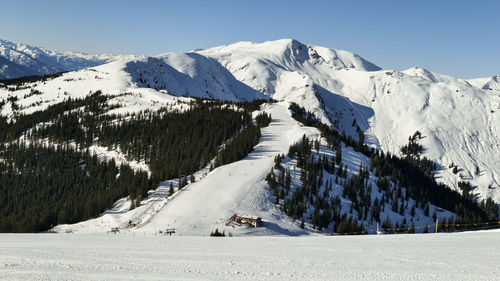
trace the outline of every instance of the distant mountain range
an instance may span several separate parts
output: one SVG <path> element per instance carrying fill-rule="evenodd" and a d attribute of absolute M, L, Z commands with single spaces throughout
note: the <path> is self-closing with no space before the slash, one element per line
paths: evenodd
<path fill-rule="evenodd" d="M 69 52 L 59 52 L 45 49 L 40 47 L 36 47 L 24 44 L 19 44 L 0 39 L 0 79 L 18 78 L 24 76 L 36 76 L 80 69 L 95 66 L 113 61 L 118 59 L 127 58 L 131 58 L 134 56 L 119 56 L 104 54 L 97 55 Z"/>

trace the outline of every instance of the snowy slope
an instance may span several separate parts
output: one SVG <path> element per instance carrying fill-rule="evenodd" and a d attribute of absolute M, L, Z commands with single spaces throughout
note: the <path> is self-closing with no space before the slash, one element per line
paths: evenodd
<path fill-rule="evenodd" d="M 339 178 L 337 173 L 330 173 L 325 170 L 322 177 L 323 181 L 319 186 L 317 193 L 320 201 L 323 195 L 326 201 L 331 202 L 333 198 L 338 197 L 340 208 L 339 216 L 345 215 L 348 218 L 352 218 L 363 226 L 366 232 L 370 234 L 376 233 L 377 227 L 377 222 L 369 217 L 363 217 L 363 212 L 355 209 L 356 204 L 343 193 L 344 189 L 343 182 L 361 173 L 360 170 L 361 165 L 366 170 L 370 165 L 370 158 L 343 144 L 341 147 L 343 160 L 342 163 L 346 170 L 346 179 Z M 435 225 L 435 219 L 432 217 L 434 213 L 440 221 L 447 221 L 451 218 L 456 218 L 455 214 L 429 203 L 429 213 L 426 217 L 424 209 L 413 198 L 409 197 L 408 203 L 399 204 L 404 206 L 404 212 L 391 210 L 392 203 L 387 202 L 381 205 L 379 218 L 381 223 L 388 218 L 393 224 L 397 223 L 400 224 L 404 221 L 407 226 L 420 227 L 414 232 L 422 232 L 425 226 L 431 226 Z M 296 194 L 300 194 L 300 190 L 303 185 L 301 180 L 302 168 L 298 167 L 296 159 L 285 156 L 281 164 L 285 171 L 291 173 L 291 186 L 290 190 L 281 201 L 283 204 L 287 200 L 291 200 Z M 363 205 L 369 209 L 376 202 L 383 202 L 382 198 L 390 196 L 397 192 L 395 190 L 396 185 L 391 184 L 391 190 L 388 192 L 383 192 L 377 184 L 378 178 L 373 172 L 368 170 L 368 177 L 366 183 L 370 194 L 369 205 L 365 202 Z M 319 151 L 313 150 L 311 153 L 316 162 L 321 162 L 320 157 L 328 156 L 329 158 L 336 156 L 336 152 L 329 148 L 324 138 L 320 138 Z M 315 210 L 315 205 L 311 202 L 304 203 L 307 207 L 304 215 L 305 221 L 313 225 L 313 218 Z M 333 223 L 323 230 L 327 233 L 334 233 Z M 276 179 L 281 172 L 279 169 L 274 169 Z M 331 204 L 332 209 L 336 208 L 335 204 Z M 412 215 L 412 208 L 414 208 L 414 214 Z M 369 213 L 374 213 L 372 208 Z M 332 184 L 330 188 L 328 183 Z"/>
<path fill-rule="evenodd" d="M 69 52 L 59 52 L 31 46 L 23 44 L 18 44 L 0 39 L 0 79 L 15 78 L 23 76 L 43 75 L 66 71 L 75 70 L 98 65 L 123 58 L 130 58 L 133 56 L 117 56 L 104 54 L 98 55 L 93 55 Z"/>
<path fill-rule="evenodd" d="M 124 70 L 129 73 L 133 81 L 138 87 L 145 88 L 152 88 L 158 90 L 165 90 L 174 95 L 179 96 L 188 96 L 210 98 L 238 101 L 252 100 L 258 98 L 267 98 L 264 95 L 234 78 L 232 74 L 215 60 L 195 53 L 169 53 L 161 56 L 145 58 L 128 62 Z"/>
<path fill-rule="evenodd" d="M 210 172 L 205 170 L 196 174 L 197 180 L 174 194 L 171 198 L 165 199 L 167 193 L 168 181 L 162 185 L 139 207 L 130 211 L 121 205 L 101 217 L 73 225 L 62 225 L 55 227 L 53 231 L 64 232 L 69 229 L 78 232 L 107 232 L 113 227 L 125 227 L 130 219 L 139 226 L 122 231 L 154 234 L 167 228 L 176 228 L 176 235 L 208 235 L 217 228 L 238 235 L 250 234 L 254 235 L 273 234 L 289 235 L 308 234 L 300 228 L 298 222 L 292 222 L 290 218 L 283 214 L 274 201 L 265 181 L 265 177 L 272 167 L 275 155 L 283 153 L 287 153 L 289 146 L 301 138 L 303 134 L 316 139 L 320 133 L 314 128 L 300 126 L 291 116 L 286 102 L 267 106 L 263 110 L 270 113 L 274 119 L 269 127 L 263 129 L 261 141 L 247 157 L 234 163 L 222 166 Z M 244 226 L 234 228 L 229 226 L 225 226 L 225 222 L 234 214 L 247 214 L 261 216 L 265 223 L 265 227 L 255 229 Z"/>
<path fill-rule="evenodd" d="M 422 143 L 426 148 L 424 155 L 441 164 L 438 179 L 455 188 L 458 181 L 469 181 L 477 188 L 473 191 L 480 199 L 491 197 L 500 203 L 500 97 L 498 89 L 498 77 L 472 80 L 465 80 L 435 73 L 419 68 L 414 68 L 403 71 L 384 71 L 351 53 L 301 43 L 291 39 L 286 39 L 258 44 L 245 42 L 204 50 L 199 53 L 216 59 L 244 83 L 278 100 L 293 101 L 313 112 L 324 122 L 335 125 L 338 129 L 356 137 L 356 129 L 352 125 L 354 120 L 365 131 L 367 144 L 398 154 L 400 147 L 407 143 L 408 137 L 419 130 L 425 137 Z M 459 174 L 455 175 L 447 167 L 452 163 L 459 166 Z M 476 175 L 476 166 L 480 172 Z"/>
<path fill-rule="evenodd" d="M 111 100 L 123 106 L 122 112 L 138 111 L 148 109 L 157 109 L 178 100 L 174 96 L 181 97 L 190 96 L 194 97 L 213 98 L 224 100 L 241 101 L 269 98 L 268 97 L 239 81 L 226 69 L 213 59 L 192 53 L 171 53 L 156 57 L 145 57 L 129 59 L 122 59 L 106 64 L 90 68 L 65 73 L 58 77 L 41 82 L 27 83 L 21 87 L 1 87 L 0 81 L 0 102 L 10 97 L 17 97 L 18 113 L 29 113 L 40 110 L 69 98 L 81 98 L 99 90 L 108 95 L 123 95 Z M 9 116 L 13 114 L 10 103 L 8 103 L 0 109 L 0 115 Z M 34 90 L 38 91 L 42 94 L 33 95 L 29 94 Z"/>
<path fill-rule="evenodd" d="M 141 202 L 141 206 L 131 210 L 129 201 L 124 198 L 117 202 L 113 208 L 97 218 L 70 225 L 58 225 L 50 231 L 62 233 L 70 231 L 80 233 L 107 233 L 113 228 L 119 228 L 121 233 L 138 234 L 157 234 L 174 227 L 177 235 L 204 236 L 217 229 L 236 236 L 247 235 L 308 235 L 316 231 L 308 224 L 305 229 L 301 229 L 299 221 L 294 221 L 281 210 L 265 180 L 268 173 L 273 169 L 275 156 L 288 153 L 289 146 L 301 139 L 303 135 L 312 140 L 320 140 L 320 135 L 317 128 L 302 126 L 291 117 L 287 101 L 263 106 L 262 111 L 268 112 L 273 118 L 269 127 L 264 128 L 260 142 L 247 157 L 239 161 L 219 167 L 212 171 L 207 167 L 194 174 L 196 181 L 179 190 L 173 196 L 167 197 L 170 184 L 176 188 L 180 179 L 171 179 L 164 182 L 155 190 L 150 192 L 149 197 Z M 431 204 L 428 216 L 411 198 L 406 205 L 404 213 L 399 214 L 391 210 L 391 204 L 386 202 L 380 215 L 381 220 L 388 218 L 393 224 L 405 221 L 407 225 L 412 225 L 420 227 L 419 233 L 426 225 L 435 225 L 431 214 L 435 213 L 439 220 L 447 220 L 456 215 Z M 359 172 L 360 165 L 368 167 L 370 161 L 367 157 L 349 147 L 342 146 L 343 161 L 348 179 Z M 256 229 L 245 226 L 225 225 L 233 214 L 259 216 L 264 220 L 264 226 Z M 334 196 L 340 196 L 342 208 L 341 215 L 358 219 L 361 215 L 352 210 L 353 203 L 342 195 L 342 178 L 339 183 L 335 183 L 327 201 Z M 300 171 L 295 160 L 285 157 L 284 168 L 292 174 L 292 192 L 300 187 Z M 370 178 L 366 184 L 372 186 L 371 204 L 376 200 L 380 201 L 383 195 L 377 185 L 377 178 L 370 171 Z M 375 221 L 367 218 L 358 220 L 370 233 L 374 233 L 377 225 Z M 314 153 L 316 158 L 321 155 L 333 156 L 334 152 L 324 144 L 318 152 Z M 315 205 L 309 205 L 304 215 L 306 223 L 310 223 Z M 324 181 L 334 183 L 336 175 L 325 173 Z M 328 227 L 320 233 L 333 233 L 333 223 Z M 325 194 L 326 184 L 319 189 L 319 194 Z M 411 207 L 416 208 L 415 215 L 410 215 Z"/>
<path fill-rule="evenodd" d="M 316 113 L 323 122 L 330 123 L 321 101 L 317 96 L 317 90 L 312 86 L 319 81 L 331 80 L 327 83 L 337 83 L 330 78 L 328 74 L 341 69 L 365 71 L 377 71 L 381 68 L 348 51 L 330 49 L 302 43 L 292 39 L 281 39 L 283 40 L 270 41 L 262 43 L 240 42 L 225 46 L 198 51 L 202 55 L 216 59 L 225 67 L 239 80 L 253 88 L 269 96 L 279 100 L 293 101 Z"/>
<path fill-rule="evenodd" d="M 11 116 L 15 113 L 28 114 L 38 110 L 43 110 L 50 106 L 61 102 L 69 98 L 84 98 L 90 94 L 100 90 L 103 94 L 117 96 L 110 100 L 110 104 L 118 104 L 122 107 L 115 110 L 109 113 L 115 113 L 136 112 L 147 109 L 154 110 L 170 105 L 184 102 L 189 99 L 181 97 L 179 98 L 168 94 L 164 91 L 160 91 L 150 88 L 138 88 L 128 73 L 124 71 L 129 60 L 120 60 L 99 66 L 66 73 L 58 77 L 41 82 L 28 83 L 16 90 L 10 89 L 7 87 L 0 87 L 0 101 L 5 100 L 10 97 L 17 98 L 16 104 L 19 108 L 13 112 L 11 103 L 6 103 L 0 110 L 0 114 L 4 116 Z M 32 95 L 31 92 L 37 90 L 40 94 Z"/>
<path fill-rule="evenodd" d="M 500 280 L 500 232 L 480 231 L 471 233 L 452 233 L 417 235 L 348 236 L 321 237 L 235 237 L 231 238 L 146 236 L 104 235 L 0 234 L 0 280 L 193 280 L 403 280 L 447 280 L 451 281 L 466 280 Z"/>
<path fill-rule="evenodd" d="M 392 71 L 382 71 L 371 73 L 352 71 L 339 71 L 332 75 L 334 80 L 342 82 L 341 87 L 330 87 L 331 91 L 349 98 L 352 102 L 353 111 L 361 113 L 362 118 L 356 121 L 372 140 L 371 144 L 391 152 L 399 154 L 400 147 L 407 143 L 408 137 L 418 130 L 426 137 L 421 142 L 426 149 L 423 155 L 438 162 L 441 166 L 438 173 L 439 180 L 453 187 L 459 181 L 470 181 L 477 188 L 473 191 L 481 198 L 492 197 L 498 202 L 500 201 L 500 146 L 500 117 L 499 113 L 500 97 L 493 91 L 484 91 L 470 85 L 466 81 L 434 73 L 418 68 L 414 68 L 402 72 Z M 452 163 L 458 166 L 459 172 L 455 176 L 448 167 Z M 494 189 L 487 188 L 490 184 Z"/>
<path fill-rule="evenodd" d="M 490 77 L 486 78 L 480 78 L 467 80 L 470 84 L 478 88 L 485 90 L 493 90 L 500 91 L 500 75 Z"/>

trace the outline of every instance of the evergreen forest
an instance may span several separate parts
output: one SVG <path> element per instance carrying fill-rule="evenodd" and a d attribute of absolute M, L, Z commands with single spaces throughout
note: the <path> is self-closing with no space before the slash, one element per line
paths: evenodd
<path fill-rule="evenodd" d="M 160 181 L 175 178 L 185 178 L 213 161 L 212 166 L 222 165 L 241 159 L 249 153 L 258 142 L 261 128 L 269 124 L 271 116 L 261 113 L 254 121 L 251 114 L 265 101 L 260 100 L 236 103 L 211 100 L 193 99 L 185 105 L 183 110 L 164 108 L 157 111 L 146 111 L 116 115 L 109 113 L 120 105 L 108 105 L 111 96 L 98 91 L 82 99 L 68 99 L 61 103 L 50 106 L 44 110 L 24 115 L 19 114 L 10 119 L 0 116 L 0 232 L 34 232 L 45 231 L 58 224 L 74 223 L 98 216 L 120 198 L 127 197 L 132 201 L 132 206 L 137 206 Z M 135 170 L 126 164 L 117 165 L 113 159 L 99 159 L 88 150 L 93 144 L 122 152 L 128 160 L 141 161 L 148 165 L 150 171 Z"/>
<path fill-rule="evenodd" d="M 275 165 L 268 175 L 266 179 L 281 209 L 295 220 L 310 222 L 315 229 L 325 229 L 332 226 L 335 233 L 364 233 L 363 221 L 372 225 L 378 223 L 385 229 L 391 229 L 391 232 L 415 232 L 415 225 L 405 220 L 394 222 L 388 217 L 380 216 L 386 206 L 390 206 L 392 211 L 402 216 L 408 213 L 413 220 L 418 209 L 423 210 L 425 216 L 431 216 L 436 220 L 436 214 L 429 213 L 429 203 L 457 214 L 455 219 L 440 221 L 441 228 L 446 230 L 448 225 L 475 223 L 494 221 L 499 217 L 498 209 L 491 199 L 485 200 L 478 204 L 470 194 L 471 186 L 464 182 L 459 183 L 462 193 L 458 192 L 441 183 L 437 183 L 434 177 L 435 163 L 420 155 L 424 149 L 418 142 L 422 134 L 418 132 L 408 138 L 408 144 L 401 148 L 402 157 L 370 148 L 364 142 L 363 132 L 358 128 L 358 140 L 342 134 L 317 120 L 314 115 L 296 104 L 292 103 L 290 109 L 294 118 L 305 125 L 317 127 L 326 140 L 328 149 L 336 153 L 331 156 L 319 154 L 320 141 L 312 141 L 305 137 L 290 147 L 288 155 L 281 155 L 275 158 Z M 370 159 L 368 167 L 361 165 L 356 173 L 348 177 L 347 168 L 342 157 L 342 146 L 348 147 Z M 300 169 L 300 180 L 296 188 L 292 188 L 292 171 L 281 166 L 285 158 L 296 160 L 295 167 Z M 370 172 L 376 177 L 377 192 L 382 196 L 371 196 L 375 188 L 369 180 Z M 334 185 L 342 187 L 342 195 L 331 195 Z M 341 199 L 346 199 L 351 202 L 349 210 L 342 209 Z"/>

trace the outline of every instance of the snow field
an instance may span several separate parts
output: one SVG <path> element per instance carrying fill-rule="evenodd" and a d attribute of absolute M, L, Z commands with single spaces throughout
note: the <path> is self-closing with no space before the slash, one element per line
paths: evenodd
<path fill-rule="evenodd" d="M 363 236 L 297 237 L 229 237 L 225 238 L 174 236 L 127 235 L 79 234 L 0 234 L 0 280 L 371 280 L 500 280 L 500 234 L 499 230 L 468 233 Z"/>

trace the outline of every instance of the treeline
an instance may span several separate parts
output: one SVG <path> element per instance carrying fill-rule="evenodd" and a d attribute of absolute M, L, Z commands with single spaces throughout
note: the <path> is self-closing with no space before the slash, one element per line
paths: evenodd
<path fill-rule="evenodd" d="M 14 116 L 13 120 L 7 121 L 6 117 L 0 115 L 0 142 L 6 142 L 15 140 L 29 129 L 33 128 L 36 125 L 43 122 L 47 122 L 64 116 L 64 113 L 82 107 L 93 113 L 96 113 L 96 108 L 103 110 L 108 107 L 107 100 L 112 96 L 104 96 L 99 90 L 83 99 L 73 99 L 69 98 L 62 102 L 48 107 L 47 109 L 34 112 L 30 114 L 22 114 Z"/>
<path fill-rule="evenodd" d="M 36 232 L 46 230 L 60 223 L 74 223 L 95 217 L 111 206 L 118 199 L 130 195 L 132 199 L 144 198 L 152 187 L 151 182 L 146 172 L 135 172 L 126 165 L 117 167 L 114 161 L 99 161 L 96 156 L 92 156 L 86 151 L 76 151 L 68 145 L 59 145 L 51 148 L 41 144 L 31 144 L 27 146 L 21 143 L 13 143 L 6 147 L 0 147 L 0 213 L 0 232 Z"/>
<path fill-rule="evenodd" d="M 247 155 L 249 154 L 258 143 L 261 136 L 261 128 L 268 126 L 271 121 L 271 115 L 266 113 L 261 113 L 256 116 L 256 124 L 251 123 L 247 124 L 245 128 L 240 132 L 232 139 L 228 142 L 218 154 L 215 161 L 215 167 L 221 166 L 227 164 L 243 159 Z"/>
<path fill-rule="evenodd" d="M 154 112 L 149 111 L 119 116 L 102 115 L 103 109 L 97 104 L 90 104 L 85 107 L 85 112 L 78 111 L 68 112 L 59 116 L 49 125 L 35 129 L 27 137 L 36 139 L 47 138 L 54 142 L 74 141 L 78 147 L 89 147 L 94 140 L 98 140 L 99 145 L 114 149 L 119 149 L 132 160 L 143 161 L 149 166 L 155 182 L 166 179 L 189 175 L 203 167 L 218 154 L 218 148 L 232 137 L 234 138 L 221 152 L 216 163 L 222 165 L 238 160 L 247 155 L 258 142 L 263 115 L 259 115 L 256 121 L 257 125 L 252 122 L 251 111 L 257 107 L 258 102 L 246 103 L 225 103 L 220 101 L 206 100 L 194 100 L 189 105 L 189 109 L 182 111 L 177 110 L 171 111 L 164 109 Z M 237 110 L 228 105 L 235 106 Z"/>
<path fill-rule="evenodd" d="M 42 82 L 62 76 L 65 72 L 59 72 L 59 73 L 43 75 L 44 76 L 26 76 L 17 78 L 5 79 L 0 79 L 0 87 L 5 87 L 10 85 L 9 90 L 14 91 L 20 89 L 20 87 L 27 83 Z"/>

